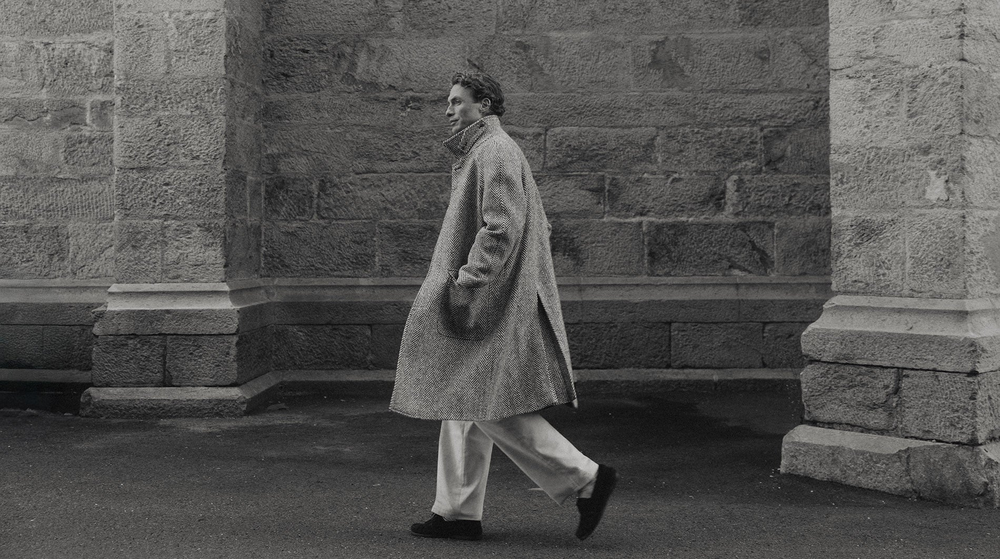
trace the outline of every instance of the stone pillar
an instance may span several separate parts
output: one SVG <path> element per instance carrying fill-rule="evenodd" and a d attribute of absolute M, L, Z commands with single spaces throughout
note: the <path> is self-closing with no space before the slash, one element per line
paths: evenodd
<path fill-rule="evenodd" d="M 801 338 L 808 364 L 801 376 L 806 422 L 784 437 L 781 471 L 904 495 L 962 504 L 1000 506 L 1000 99 L 1000 4 L 993 0 L 830 0 L 830 56 L 832 255 L 834 297 Z"/>
<path fill-rule="evenodd" d="M 269 336 L 265 293 L 259 281 L 262 200 L 260 159 L 262 136 L 259 120 L 261 100 L 262 0 L 119 0 L 114 12 L 115 58 L 115 176 L 114 279 L 104 312 L 94 328 L 98 336 L 93 355 L 93 388 L 84 395 L 82 413 L 91 416 L 242 414 L 256 393 L 247 393 L 245 384 L 269 371 Z"/>

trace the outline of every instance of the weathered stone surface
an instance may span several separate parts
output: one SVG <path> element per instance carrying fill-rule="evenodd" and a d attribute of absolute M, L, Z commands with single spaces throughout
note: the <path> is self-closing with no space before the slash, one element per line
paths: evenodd
<path fill-rule="evenodd" d="M 625 129 L 590 128 L 556 128 L 549 131 L 546 138 L 546 155 L 545 168 L 550 171 L 589 172 L 612 170 L 621 170 L 637 172 L 653 171 L 656 155 L 656 130 L 651 128 Z"/>
<path fill-rule="evenodd" d="M 763 153 L 763 167 L 765 171 L 804 175 L 829 175 L 829 128 L 792 129 L 768 129 L 764 131 L 762 139 Z"/>
<path fill-rule="evenodd" d="M 670 325 L 665 323 L 630 322 L 613 322 L 611 323 L 588 323 L 567 325 L 567 334 L 570 346 L 570 352 L 574 367 L 584 369 L 633 368 L 669 368 L 671 364 Z"/>
<path fill-rule="evenodd" d="M 901 373 L 898 369 L 874 367 L 868 367 L 812 362 L 801 373 L 802 396 L 805 409 L 805 419 L 812 422 L 847 425 L 884 432 L 891 432 L 896 426 Z"/>
<path fill-rule="evenodd" d="M 451 180 L 449 175 L 432 173 L 424 174 L 395 174 L 390 173 L 346 176 L 327 176 L 318 178 L 317 216 L 323 219 L 344 220 L 362 220 L 375 219 L 386 220 L 443 219 L 449 201 Z"/>
<path fill-rule="evenodd" d="M 775 272 L 780 275 L 794 276 L 803 275 L 829 275 L 831 270 L 830 251 L 831 242 L 830 219 L 825 217 L 798 219 L 783 219 L 775 222 Z"/>
<path fill-rule="evenodd" d="M 307 123 L 320 122 L 340 125 L 367 126 L 382 129 L 400 129 L 425 130 L 428 135 L 439 135 L 443 140 L 448 134 L 445 112 L 449 81 L 440 85 L 436 93 L 402 92 L 391 91 L 368 93 L 360 96 L 352 93 L 313 95 L 295 97 L 271 96 L 264 100 L 262 111 L 262 120 L 269 123 Z M 504 123 L 509 120 L 505 114 Z"/>
<path fill-rule="evenodd" d="M 67 263 L 69 255 L 69 240 L 65 225 L 33 224 L 0 224 L 0 236 L 3 240 L 3 250 L 0 250 L 0 279 L 59 278 L 67 276 Z"/>
<path fill-rule="evenodd" d="M 372 326 L 372 339 L 371 343 L 372 359 L 372 366 L 379 369 L 395 369 L 397 364 L 404 324 L 377 324 Z"/>
<path fill-rule="evenodd" d="M 222 13 L 213 11 L 168 12 L 164 14 L 168 54 L 169 71 L 171 75 L 182 76 L 215 76 L 225 74 L 224 59 L 226 43 L 226 31 L 225 18 Z"/>
<path fill-rule="evenodd" d="M 821 0 L 736 0 L 736 14 L 740 25 L 767 28 L 786 27 L 825 26 L 828 22 L 828 2 Z"/>
<path fill-rule="evenodd" d="M 391 38 L 356 36 L 298 35 L 290 36 L 269 36 L 265 41 L 264 91 L 269 94 L 332 92 L 352 92 L 411 89 L 424 92 L 450 89 L 450 79 L 456 69 L 456 64 L 467 59 L 466 45 L 451 38 Z"/>
<path fill-rule="evenodd" d="M 240 417 L 251 411 L 259 398 L 248 398 L 241 388 L 203 387 L 167 387 L 163 388 L 90 388 L 82 395 L 80 415 L 84 417 L 127 419 L 147 419 L 189 417 Z"/>
<path fill-rule="evenodd" d="M 1000 373 L 996 372 L 974 375 L 966 375 L 934 371 L 904 371 L 900 383 L 899 435 L 912 438 L 969 444 L 981 444 L 994 441 L 1000 437 L 1000 406 L 997 402 L 997 397 L 1000 393 Z"/>
<path fill-rule="evenodd" d="M 155 283 L 161 279 L 163 266 L 163 221 L 144 221 L 116 220 L 115 225 L 115 281 L 121 283 Z"/>
<path fill-rule="evenodd" d="M 526 2 L 519 0 L 503 0 L 500 4 L 498 31 L 513 34 L 559 32 L 587 32 L 603 34 L 619 34 L 624 30 L 636 34 L 651 34 L 662 33 L 665 29 L 688 30 L 702 28 L 713 29 L 735 24 L 734 14 L 727 3 L 704 3 L 688 0 L 666 3 L 649 0 L 626 0 L 610 5 L 599 0 L 576 1 L 572 0 L 561 0 L 545 2 Z"/>
<path fill-rule="evenodd" d="M 835 292 L 847 294 L 868 294 L 895 295 L 903 293 L 905 254 L 903 220 L 896 215 L 870 213 L 866 215 L 833 215 L 832 220 L 832 245 L 831 249 L 833 266 L 832 280 Z"/>
<path fill-rule="evenodd" d="M 647 224 L 646 233 L 649 258 L 649 271 L 651 275 L 670 276 L 769 274 L 774 266 L 774 252 L 773 225 L 761 222 L 711 223 L 658 223 L 652 222 Z"/>
<path fill-rule="evenodd" d="M 822 216 L 830 214 L 829 189 L 829 179 L 825 176 L 769 175 L 752 175 L 748 176 L 733 176 L 726 182 L 727 190 L 725 197 L 727 213 L 741 217 L 816 216 Z"/>
<path fill-rule="evenodd" d="M 786 295 L 783 299 L 780 295 L 773 298 L 755 299 L 743 299 L 738 302 L 738 320 L 757 322 L 789 322 L 793 321 L 807 323 L 814 321 L 821 316 L 824 303 L 829 299 L 830 292 L 821 292 L 811 297 Z M 802 349 L 796 348 L 800 354 Z M 729 323 L 737 320 L 728 320 Z"/>
<path fill-rule="evenodd" d="M 605 176 L 600 174 L 534 174 L 534 178 L 543 201 L 546 214 L 550 219 L 599 218 L 604 217 L 605 193 Z"/>
<path fill-rule="evenodd" d="M 225 151 L 224 135 L 225 123 L 222 118 L 197 116 L 157 116 L 153 117 L 123 117 L 115 120 L 115 162 L 118 167 L 127 168 L 178 166 L 220 165 Z"/>
<path fill-rule="evenodd" d="M 299 34 L 320 32 L 332 35 L 368 35 L 398 33 L 403 30 L 403 2 L 399 0 L 374 3 L 367 0 L 351 0 L 336 2 L 329 2 L 325 0 L 274 0 L 266 3 L 266 12 L 265 24 L 268 32 L 274 34 Z"/>
<path fill-rule="evenodd" d="M 643 89 L 776 90 L 796 89 L 810 91 L 820 91 L 827 86 L 826 39 L 810 33 L 787 32 L 770 36 L 759 35 L 713 36 L 678 34 L 662 37 L 633 47 L 632 54 L 636 85 Z"/>
<path fill-rule="evenodd" d="M 330 174 L 335 175 L 377 173 L 430 173 L 448 170 L 453 160 L 440 143 L 439 139 L 417 131 L 400 131 L 389 136 L 383 131 L 365 127 L 332 128 L 328 126 L 296 126 L 292 127 L 269 128 L 265 131 L 269 138 L 266 148 L 265 164 L 268 172 L 279 174 Z"/>
<path fill-rule="evenodd" d="M 829 64 L 834 71 L 850 72 L 855 71 L 864 72 L 865 61 L 874 59 L 885 65 L 895 65 L 907 67 L 935 66 L 960 60 L 962 47 L 961 28 L 963 19 L 961 14 L 956 14 L 931 18 L 893 20 L 865 25 L 851 15 L 849 26 L 831 18 Z"/>
<path fill-rule="evenodd" d="M 965 215 L 966 226 L 965 259 L 966 272 L 965 279 L 969 297 L 986 297 L 1000 294 L 1000 212 L 991 211 L 966 210 Z"/>
<path fill-rule="evenodd" d="M 165 168 L 143 169 L 119 169 L 115 176 L 115 188 L 117 193 L 116 206 L 118 217 L 122 219 L 169 219 L 178 220 L 223 218 L 225 209 L 224 204 L 226 191 L 223 187 L 225 179 L 222 170 L 199 168 L 183 169 Z"/>
<path fill-rule="evenodd" d="M 719 215 L 724 208 L 726 197 L 726 186 L 718 177 L 709 175 L 683 175 L 657 176 L 644 174 L 640 176 L 609 176 L 608 181 L 608 215 L 625 218 L 636 217 L 707 217 Z"/>
<path fill-rule="evenodd" d="M 114 228 L 113 223 L 71 223 L 66 227 L 69 239 L 68 272 L 76 279 L 110 279 L 114 277 Z"/>
<path fill-rule="evenodd" d="M 59 36 L 75 34 L 88 34 L 102 32 L 110 32 L 112 28 L 113 0 L 62 0 L 42 2 L 25 2 L 21 0 L 0 0 L 0 13 L 4 13 L 4 36 Z"/>
<path fill-rule="evenodd" d="M 964 245 L 966 241 L 964 214 L 960 212 L 942 210 L 913 213 L 905 218 L 904 225 L 906 232 L 906 290 L 914 296 L 927 296 L 961 298 L 966 294 L 965 282 L 966 270 Z"/>
<path fill-rule="evenodd" d="M 83 133 L 81 134 L 72 134 L 66 137 L 62 147 L 62 159 L 64 164 L 80 168 L 88 172 L 98 174 L 111 174 L 112 168 L 113 135 L 108 133 Z"/>
<path fill-rule="evenodd" d="M 290 369 L 363 369 L 369 367 L 371 348 L 371 329 L 366 326 L 277 326 L 275 330 L 275 361 Z"/>
<path fill-rule="evenodd" d="M 762 366 L 762 352 L 763 346 L 762 325 L 757 323 L 713 324 L 688 323 L 673 323 L 671 327 L 671 356 L 672 366 L 676 368 L 758 368 Z"/>
<path fill-rule="evenodd" d="M 108 131 L 112 129 L 115 106 L 115 101 L 108 99 L 91 99 L 88 105 L 86 121 L 88 125 L 98 130 Z"/>
<path fill-rule="evenodd" d="M 21 97 L 43 93 L 56 98 L 67 96 L 79 96 L 95 94 L 111 94 L 113 80 L 112 59 L 112 38 L 108 35 L 100 35 L 77 41 L 0 41 L 0 95 L 10 94 Z"/>
<path fill-rule="evenodd" d="M 619 222 L 588 220 L 552 221 L 552 230 L 550 240 L 556 274 L 560 276 L 607 276 L 640 275 L 644 272 L 644 264 L 642 224 L 635 222 Z"/>
<path fill-rule="evenodd" d="M 694 172 L 703 171 L 724 172 L 751 171 L 760 168 L 759 135 L 758 130 L 747 128 L 699 128 L 685 127 L 664 130 L 660 135 L 658 149 L 659 167 L 664 170 L 674 172 Z"/>
<path fill-rule="evenodd" d="M 157 114 L 186 115 L 222 115 L 226 108 L 225 100 L 230 93 L 231 86 L 223 77 L 189 77 L 173 79 L 155 79 L 134 77 L 116 82 L 115 92 L 119 95 L 118 108 L 120 116 L 149 116 Z"/>
<path fill-rule="evenodd" d="M 298 177 L 273 176 L 265 180 L 264 207 L 265 214 L 269 220 L 311 220 L 316 213 L 316 187 L 314 178 Z"/>
<path fill-rule="evenodd" d="M 371 222 L 329 223 L 319 222 L 302 223 L 274 223 L 264 230 L 262 274 L 272 277 L 318 277 L 327 276 L 370 277 L 376 272 L 376 225 Z"/>
<path fill-rule="evenodd" d="M 86 113 L 86 108 L 82 102 L 75 100 L 69 100 L 38 98 L 5 98 L 0 105 L 0 125 L 37 130 L 57 130 L 87 124 Z"/>
<path fill-rule="evenodd" d="M 89 370 L 91 365 L 90 353 L 93 346 L 93 336 L 87 326 L 41 325 L 14 325 L 0 324 L 0 368 L 23 369 L 66 369 Z"/>
<path fill-rule="evenodd" d="M 767 368 L 802 368 L 805 364 L 801 349 L 800 340 L 801 333 L 808 323 L 772 323 L 763 325 L 763 344 L 762 348 L 763 366 Z"/>
<path fill-rule="evenodd" d="M 231 221 L 226 224 L 225 251 L 226 264 L 225 268 L 226 280 L 259 278 L 261 269 L 261 250 L 262 244 L 261 237 L 262 225 L 258 222 Z"/>
<path fill-rule="evenodd" d="M 524 154 L 529 164 L 530 168 L 534 169 L 541 170 L 544 164 L 545 156 L 545 144 L 546 130 L 538 128 L 522 128 L 511 126 L 504 126 L 505 130 L 510 136 L 519 146 Z"/>
<path fill-rule="evenodd" d="M 629 43 L 618 36 L 587 34 L 557 34 L 512 36 L 498 35 L 472 45 L 468 57 L 470 64 L 498 76 L 504 76 L 504 91 L 517 92 L 529 92 L 613 91 L 621 89 L 621 84 L 630 82 L 631 55 Z"/>
<path fill-rule="evenodd" d="M 238 366 L 236 345 L 238 336 L 233 335 L 223 336 L 171 336 L 167 338 L 165 364 L 166 384 L 170 386 L 224 386 L 236 383 Z"/>
<path fill-rule="evenodd" d="M 422 277 L 426 275 L 440 230 L 440 223 L 436 221 L 385 221 L 378 224 L 377 243 L 379 270 L 379 275 L 387 277 Z"/>
<path fill-rule="evenodd" d="M 166 221 L 163 226 L 164 241 L 163 248 L 163 281 L 172 282 L 216 282 L 225 280 L 224 225 L 221 221 L 190 222 Z"/>
<path fill-rule="evenodd" d="M 57 174 L 60 169 L 61 163 L 60 150 L 62 137 L 52 134 L 42 134 L 30 130 L 10 128 L 11 129 L 0 129 L 0 175 L 35 176 L 52 176 Z"/>
<path fill-rule="evenodd" d="M 110 220 L 114 215 L 114 192 L 111 177 L 64 178 L 48 177 L 8 177 L 0 176 L 0 221 L 11 221 Z"/>
<path fill-rule="evenodd" d="M 93 382 L 95 386 L 164 386 L 164 371 L 166 336 L 99 336 L 94 347 L 93 360 Z"/>
<path fill-rule="evenodd" d="M 735 127 L 780 126 L 828 126 L 829 107 L 825 95 L 818 94 L 754 92 L 725 93 L 720 92 L 619 92 L 612 93 L 592 92 L 570 93 L 510 93 L 506 103 L 508 110 L 503 121 L 511 125 L 557 127 L 570 125 L 592 127 L 639 127 L 656 126 L 667 127 L 688 126 L 711 127 L 727 126 Z"/>

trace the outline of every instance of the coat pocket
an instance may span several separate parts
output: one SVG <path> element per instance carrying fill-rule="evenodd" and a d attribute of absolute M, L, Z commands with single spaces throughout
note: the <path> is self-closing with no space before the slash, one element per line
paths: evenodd
<path fill-rule="evenodd" d="M 488 290 L 486 285 L 475 287 L 469 287 L 458 285 L 451 273 L 456 271 L 449 272 L 442 298 L 442 307 L 438 324 L 438 332 L 443 335 L 454 338 L 469 340 L 483 340 L 493 327 L 494 315 L 487 300 Z"/>

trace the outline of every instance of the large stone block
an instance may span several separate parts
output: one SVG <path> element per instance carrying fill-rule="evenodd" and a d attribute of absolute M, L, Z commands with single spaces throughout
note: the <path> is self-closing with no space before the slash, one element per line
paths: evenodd
<path fill-rule="evenodd" d="M 207 168 L 178 169 L 174 168 L 140 169 L 118 169 L 115 176 L 116 208 L 118 217 L 125 220 L 164 219 L 181 220 L 222 218 L 225 214 L 225 174 L 222 170 Z"/>
<path fill-rule="evenodd" d="M 670 325 L 665 323 L 631 322 L 614 322 L 610 323 L 580 323 L 567 325 L 567 334 L 570 346 L 570 352 L 574 368 L 586 369 L 639 368 L 670 368 L 671 361 Z"/>
<path fill-rule="evenodd" d="M 269 94 L 332 92 L 359 92 L 409 89 L 420 92 L 446 91 L 450 86 L 450 80 L 456 68 L 463 66 L 469 54 L 465 44 L 452 38 L 387 38 L 358 36 L 338 37 L 322 35 L 270 36 L 265 42 L 264 91 Z"/>
<path fill-rule="evenodd" d="M 790 276 L 809 275 L 829 275 L 831 271 L 831 226 L 829 217 L 778 220 L 775 224 L 775 272 L 780 275 Z"/>
<path fill-rule="evenodd" d="M 648 172 L 654 169 L 656 158 L 656 130 L 651 128 L 616 129 L 598 128 L 556 128 L 548 131 L 546 139 L 546 156 L 545 169 L 552 171 L 585 172 L 598 172 L 612 170 L 622 170 L 636 172 Z"/>
<path fill-rule="evenodd" d="M 903 372 L 899 390 L 900 405 L 898 434 L 905 437 L 965 444 L 982 444 L 1000 439 L 1000 405 L 996 400 L 1000 393 L 1000 372 L 967 375 L 946 372 L 909 370 Z"/>
<path fill-rule="evenodd" d="M 769 275 L 774 268 L 774 229 L 772 224 L 760 222 L 714 223 L 693 223 L 649 222 L 646 227 L 650 274 L 660 276 L 735 275 Z"/>
<path fill-rule="evenodd" d="M 58 225 L 25 223 L 19 224 L 0 225 L 0 236 L 3 240 L 3 250 L 0 250 L 0 279 L 62 278 L 68 275 L 67 264 L 69 257 L 69 240 L 66 226 Z"/>
<path fill-rule="evenodd" d="M 172 79 L 160 78 L 161 79 L 133 77 L 116 82 L 115 92 L 118 96 L 118 115 L 123 116 L 148 116 L 156 114 L 185 115 L 222 115 L 227 107 L 225 103 L 230 87 L 228 81 L 220 77 L 188 77 Z"/>
<path fill-rule="evenodd" d="M 310 222 L 306 223 L 273 223 L 266 227 L 264 234 L 262 273 L 270 277 L 370 277 L 376 274 L 376 227 L 374 222 L 353 222 L 345 223 Z"/>
<path fill-rule="evenodd" d="M 1000 295 L 1000 234 L 1000 212 L 993 210 L 966 210 L 965 215 L 966 224 L 964 253 L 966 271 L 965 279 L 969 297 L 987 297 Z"/>
<path fill-rule="evenodd" d="M 962 30 L 963 18 L 960 13 L 929 18 L 901 19 L 867 24 L 852 18 L 848 21 L 841 22 L 831 19 L 829 42 L 829 64 L 833 70 L 847 73 L 858 72 L 867 73 L 872 67 L 909 67 L 936 66 L 957 61 L 962 57 Z"/>
<path fill-rule="evenodd" d="M 149 221 L 115 220 L 115 248 L 114 252 L 115 270 L 115 281 L 121 283 L 155 283 L 162 279 L 164 232 L 163 222 L 155 220 Z"/>
<path fill-rule="evenodd" d="M 75 126 L 81 126 L 87 124 L 86 115 L 86 107 L 83 102 L 76 100 L 48 99 L 44 98 L 6 98 L 0 105 L 0 124 L 6 127 L 25 128 L 35 130 L 61 130 Z"/>
<path fill-rule="evenodd" d="M 440 230 L 440 223 L 436 221 L 385 221 L 379 223 L 377 230 L 377 239 L 379 275 L 386 277 L 422 277 L 426 275 Z"/>
<path fill-rule="evenodd" d="M 310 126 L 270 127 L 264 131 L 270 137 L 266 146 L 265 164 L 270 174 L 330 174 L 335 175 L 377 173 L 431 173 L 449 170 L 453 159 L 440 143 L 441 138 L 419 131 L 397 131 L 391 135 L 368 127 L 336 127 L 313 125 Z"/>
<path fill-rule="evenodd" d="M 112 129 L 115 106 L 115 101 L 111 99 L 91 99 L 88 104 L 86 122 L 89 126 L 97 130 L 108 131 Z"/>
<path fill-rule="evenodd" d="M 433 173 L 419 174 L 387 174 L 376 174 L 320 177 L 318 187 L 317 216 L 323 219 L 344 220 L 389 220 L 442 219 L 448 206 L 451 182 L 450 175 Z"/>
<path fill-rule="evenodd" d="M 845 294 L 864 294 L 897 295 L 904 291 L 905 259 L 905 241 L 903 220 L 899 215 L 880 213 L 864 215 L 833 215 L 832 222 L 831 257 L 833 270 L 832 279 L 835 292 Z"/>
<path fill-rule="evenodd" d="M 907 18 L 927 18 L 960 14 L 967 3 L 962 0 L 901 0 L 893 3 L 873 2 L 866 0 L 830 0 L 830 25 L 852 25 L 861 22 L 867 23 Z M 985 0 L 974 0 L 979 4 Z"/>
<path fill-rule="evenodd" d="M 112 219 L 114 215 L 114 191 L 111 177 L 64 178 L 50 177 L 0 177 L 0 221 L 50 221 L 73 220 L 102 221 Z"/>
<path fill-rule="evenodd" d="M 224 137 L 225 123 L 224 118 L 204 116 L 156 116 L 152 117 L 123 117 L 115 120 L 115 163 L 120 168 L 131 168 L 180 166 L 221 165 L 225 149 Z"/>
<path fill-rule="evenodd" d="M 805 175 L 829 175 L 830 129 L 825 128 L 792 129 L 774 128 L 765 130 L 762 137 L 763 153 L 763 167 L 765 171 Z"/>
<path fill-rule="evenodd" d="M 274 366 L 276 370 L 293 369 L 369 369 L 371 346 L 371 329 L 367 326 L 277 326 L 275 330 L 274 349 L 275 347 Z"/>
<path fill-rule="evenodd" d="M 626 0 L 609 4 L 600 0 L 560 0 L 544 2 L 526 2 L 522 0 L 504 0 L 500 3 L 497 27 L 498 32 L 509 34 L 536 34 L 556 32 L 583 32 L 614 35 L 629 34 L 641 35 L 662 33 L 665 29 L 688 30 L 702 28 L 715 29 L 737 23 L 728 2 L 714 2 L 706 3 L 688 0 L 665 3 L 652 0 Z"/>
<path fill-rule="evenodd" d="M 966 227 L 964 212 L 943 210 L 915 212 L 905 217 L 904 224 L 906 239 L 906 290 L 915 296 L 924 296 L 963 298 L 966 293 L 965 277 L 967 273 L 965 259 Z"/>
<path fill-rule="evenodd" d="M 806 421 L 819 423 L 845 425 L 882 432 L 890 432 L 896 427 L 901 371 L 893 368 L 869 367 L 813 362 L 804 369 L 800 377 Z"/>
<path fill-rule="evenodd" d="M 671 363 L 674 368 L 758 368 L 762 367 L 763 343 L 762 324 L 756 323 L 717 324 L 694 323 L 673 323 L 671 327 Z"/>
<path fill-rule="evenodd" d="M 808 323 L 776 323 L 764 324 L 763 331 L 763 344 L 762 348 L 763 366 L 767 368 L 786 368 L 801 369 L 805 364 L 800 343 L 800 336 Z"/>
<path fill-rule="evenodd" d="M 692 35 L 678 34 L 655 39 L 632 48 L 632 63 L 635 69 L 634 83 L 641 89 L 790 90 L 822 91 L 827 86 L 826 45 L 825 37 L 817 37 L 810 33 L 788 31 L 770 36 L 752 34 L 721 36 Z"/>
<path fill-rule="evenodd" d="M 261 250 L 262 246 L 261 235 L 262 227 L 259 222 L 246 222 L 241 220 L 227 222 L 226 229 L 225 249 L 226 259 L 225 271 L 227 280 L 259 278 L 261 269 Z"/>
<path fill-rule="evenodd" d="M 372 358 L 372 366 L 379 369 L 396 369 L 400 347 L 404 324 L 374 324 L 372 327 L 372 340 L 371 344 Z"/>
<path fill-rule="evenodd" d="M 273 0 L 266 3 L 265 12 L 265 27 L 267 32 L 273 34 L 300 34 L 359 35 L 369 36 L 379 34 L 400 33 L 403 29 L 403 0 L 393 0 L 386 2 L 372 2 L 368 0 L 352 0 L 333 2 L 325 0 Z"/>
<path fill-rule="evenodd" d="M 290 176 L 272 176 L 265 179 L 264 208 L 265 214 L 268 220 L 279 220 L 283 221 L 296 220 L 310 220 L 316 215 L 316 181 L 313 177 Z"/>
<path fill-rule="evenodd" d="M 94 338 L 89 327 L 85 326 L 53 325 L 10 325 L 2 324 L 0 328 L 0 368 L 23 369 L 64 369 L 87 370 L 91 368 L 91 353 Z"/>
<path fill-rule="evenodd" d="M 237 335 L 224 335 L 220 336 L 171 336 L 167 338 L 165 362 L 166 384 L 170 386 L 223 386 L 235 384 L 237 380 Z"/>
<path fill-rule="evenodd" d="M 535 174 L 534 177 L 548 217 L 568 219 L 579 218 L 600 218 L 604 216 L 605 195 L 605 176 L 601 174 Z"/>
<path fill-rule="evenodd" d="M 769 28 L 792 27 L 825 26 L 828 22 L 828 2 L 824 0 L 736 0 L 736 14 L 739 25 L 744 26 Z"/>
<path fill-rule="evenodd" d="M 556 274 L 560 276 L 631 276 L 642 275 L 645 270 L 642 224 L 637 222 L 618 222 L 587 220 L 552 221 L 551 244 Z"/>
<path fill-rule="evenodd" d="M 59 36 L 108 32 L 112 31 L 113 8 L 114 4 L 113 0 L 54 0 L 43 2 L 25 2 L 21 0 L 0 0 L 0 13 L 4 13 L 4 36 Z"/>
<path fill-rule="evenodd" d="M 741 217 L 825 216 L 830 214 L 829 187 L 829 179 L 825 176 L 771 175 L 732 176 L 727 182 L 726 203 L 727 213 Z"/>
<path fill-rule="evenodd" d="M 115 16 L 116 50 L 114 60 L 114 71 L 119 83 L 132 81 L 138 78 L 157 79 L 165 76 L 169 68 L 169 51 L 167 35 L 167 22 L 162 14 L 139 13 L 120 10 Z"/>
<path fill-rule="evenodd" d="M 409 36 L 450 36 L 453 29 L 461 29 L 464 37 L 484 37 L 494 34 L 496 27 L 496 13 L 498 9 L 496 0 L 466 0 L 465 2 L 457 3 L 446 1 L 416 2 L 402 1 L 401 12 L 404 33 Z"/>
<path fill-rule="evenodd" d="M 293 97 L 273 96 L 263 101 L 262 120 L 268 123 L 327 123 L 337 125 L 364 126 L 380 129 L 426 130 L 428 134 L 447 134 L 445 111 L 448 91 L 447 84 L 443 84 L 437 93 L 400 92 L 392 91 L 367 93 L 361 96 L 351 93 L 314 95 Z M 509 120 L 505 114 L 504 123 Z"/>
<path fill-rule="evenodd" d="M 68 271 L 75 279 L 110 279 L 114 277 L 114 223 L 81 223 L 68 223 L 67 228 L 69 238 Z"/>
<path fill-rule="evenodd" d="M 659 168 L 669 172 L 753 172 L 760 168 L 760 132 L 752 128 L 701 128 L 683 127 L 667 129 L 661 132 L 657 151 L 659 162 Z"/>
<path fill-rule="evenodd" d="M 184 11 L 180 12 L 166 12 L 164 16 L 168 53 L 168 70 L 171 76 L 194 76 L 201 77 L 220 76 L 225 73 L 224 60 L 226 52 L 226 26 L 225 17 L 221 12 L 209 11 Z"/>
<path fill-rule="evenodd" d="M 545 158 L 545 148 L 546 130 L 538 128 L 522 128 L 511 126 L 505 126 L 505 130 L 510 136 L 519 146 L 524 154 L 529 164 L 530 168 L 534 169 L 541 170 L 543 166 Z"/>
<path fill-rule="evenodd" d="M 471 46 L 468 59 L 472 66 L 502 77 L 505 91 L 520 92 L 620 91 L 622 83 L 630 83 L 631 54 L 629 44 L 619 36 L 587 34 L 554 34 L 517 36 L 497 35 Z"/>
<path fill-rule="evenodd" d="M 166 336 L 99 336 L 94 347 L 92 376 L 94 386 L 113 386 L 117 387 L 136 386 L 163 386 L 165 382 L 164 374 L 165 360 Z"/>
<path fill-rule="evenodd" d="M 163 227 L 164 240 L 163 247 L 163 282 L 219 282 L 225 280 L 225 248 L 224 241 L 225 229 L 223 221 L 184 222 L 186 221 L 165 221 Z"/>
<path fill-rule="evenodd" d="M 79 133 L 66 136 L 61 149 L 63 164 L 72 167 L 74 171 L 89 174 L 113 174 L 113 135 L 109 133 Z"/>
<path fill-rule="evenodd" d="M 110 36 L 91 36 L 87 41 L 0 41 L 0 94 L 9 93 L 21 97 L 40 93 L 54 98 L 100 94 L 111 94 L 113 80 L 112 57 L 112 41 Z"/>
<path fill-rule="evenodd" d="M 9 128 L 0 130 L 0 175 L 35 176 L 52 176 L 57 175 L 62 164 L 60 150 L 63 136 L 51 133 L 47 134 L 25 129 Z"/>
<path fill-rule="evenodd" d="M 663 218 L 678 217 L 710 217 L 719 215 L 723 211 L 726 198 L 726 188 L 724 182 L 714 175 L 682 175 L 660 176 L 644 174 L 640 176 L 609 176 L 608 181 L 608 209 L 609 215 L 622 218 L 639 217 L 659 217 Z"/>

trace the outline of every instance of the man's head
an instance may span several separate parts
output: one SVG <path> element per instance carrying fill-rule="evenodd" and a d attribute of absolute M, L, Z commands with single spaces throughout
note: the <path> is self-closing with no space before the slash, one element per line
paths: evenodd
<path fill-rule="evenodd" d="M 452 79 L 452 86 L 448 99 L 448 107 L 446 114 L 452 126 L 451 133 L 456 134 L 481 118 L 489 115 L 502 116 L 505 111 L 503 94 L 499 83 L 490 76 L 484 73 L 456 73 Z"/>

